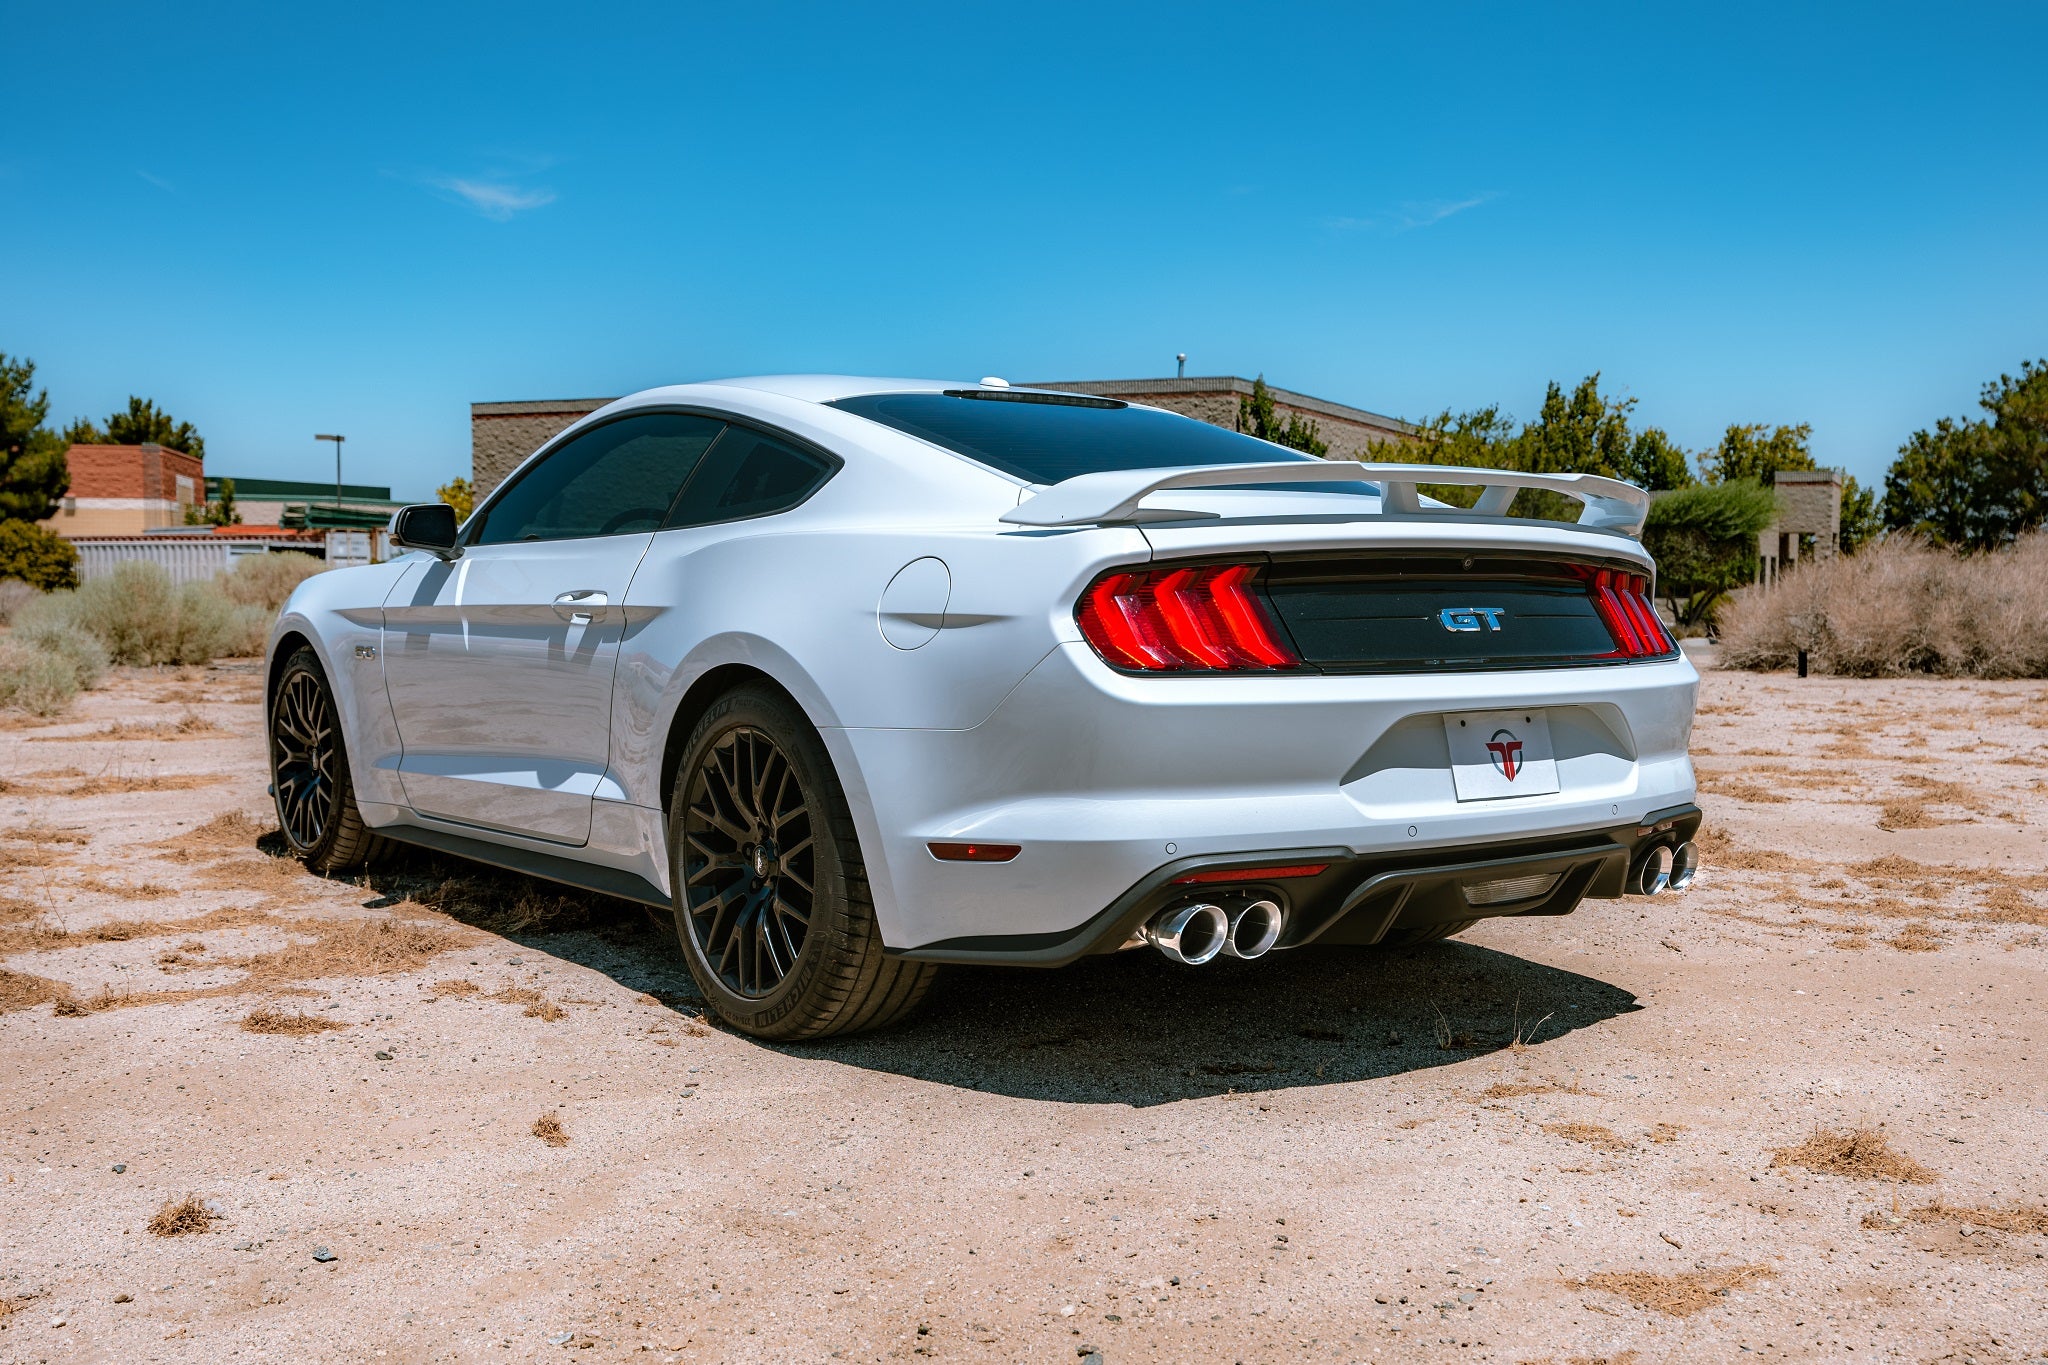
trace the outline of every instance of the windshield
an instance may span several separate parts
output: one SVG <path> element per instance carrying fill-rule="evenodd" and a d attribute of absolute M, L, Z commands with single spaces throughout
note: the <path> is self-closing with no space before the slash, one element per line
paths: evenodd
<path fill-rule="evenodd" d="M 1017 392 L 960 391 L 855 396 L 835 401 L 834 406 L 904 432 L 1033 484 L 1053 484 L 1080 475 L 1104 471 L 1262 462 L 1295 463 L 1316 458 L 1190 418 L 1098 398 Z M 1355 484 L 1281 485 L 1291 491 L 1377 493 L 1363 481 Z"/>

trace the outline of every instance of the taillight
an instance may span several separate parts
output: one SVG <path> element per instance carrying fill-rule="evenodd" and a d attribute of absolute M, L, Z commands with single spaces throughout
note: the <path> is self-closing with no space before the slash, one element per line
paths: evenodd
<path fill-rule="evenodd" d="M 1612 657 L 1630 658 L 1655 657 L 1671 653 L 1675 646 L 1657 616 L 1649 596 L 1649 582 L 1646 576 L 1608 569 L 1587 570 L 1588 590 L 1597 612 L 1618 645 Z"/>
<path fill-rule="evenodd" d="M 1263 600 L 1247 586 L 1257 573 L 1255 565 L 1234 564 L 1106 573 L 1082 594 L 1076 616 L 1084 637 L 1105 661 L 1119 668 L 1140 671 L 1250 671 L 1295 667 L 1300 659 L 1281 637 Z"/>

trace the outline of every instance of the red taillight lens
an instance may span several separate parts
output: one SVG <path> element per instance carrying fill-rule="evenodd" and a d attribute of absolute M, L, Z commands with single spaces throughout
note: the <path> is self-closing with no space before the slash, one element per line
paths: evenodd
<path fill-rule="evenodd" d="M 1649 595 L 1649 580 L 1644 576 L 1607 569 L 1589 570 L 1583 571 L 1595 609 L 1618 645 L 1611 657 L 1628 658 L 1656 657 L 1671 653 L 1675 647 L 1657 616 Z"/>
<path fill-rule="evenodd" d="M 1021 845 L 954 842 L 930 842 L 927 849 L 935 859 L 953 862 L 1007 862 L 1015 859 L 1021 852 Z"/>
<path fill-rule="evenodd" d="M 1318 876 L 1327 870 L 1329 864 L 1305 864 L 1258 868 L 1208 870 L 1185 875 L 1174 879 L 1175 884 L 1200 884 L 1298 879 Z"/>
<path fill-rule="evenodd" d="M 1142 671 L 1240 671 L 1297 667 L 1299 658 L 1282 639 L 1263 600 L 1247 586 L 1257 573 L 1256 566 L 1236 564 L 1106 574 L 1082 594 L 1076 617 L 1085 638 L 1106 662 L 1123 669 Z"/>

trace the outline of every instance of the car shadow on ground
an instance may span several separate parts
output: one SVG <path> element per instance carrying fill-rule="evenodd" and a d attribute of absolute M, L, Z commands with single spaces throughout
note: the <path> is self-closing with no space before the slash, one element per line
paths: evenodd
<path fill-rule="evenodd" d="M 1377 1079 L 1446 1065 L 1522 1043 L 1536 1054 L 1563 1036 L 1640 1008 L 1632 994 L 1606 982 L 1476 945 L 1452 941 L 1407 949 L 1309 949 L 1278 953 L 1253 963 L 1222 960 L 1197 968 L 1178 966 L 1147 950 L 1091 958 L 1060 970 L 953 967 L 942 974 L 924 1008 L 903 1025 L 876 1034 L 799 1044 L 755 1044 L 781 1053 L 1023 1099 L 1145 1106 L 1201 1097 Z M 704 1012 L 669 932 L 650 927 L 635 914 L 597 928 L 568 933 L 510 936 L 530 948 L 591 968 L 688 1014 Z"/>
<path fill-rule="evenodd" d="M 1224 958 L 1192 969 L 1146 949 L 1092 957 L 1060 970 L 948 967 L 921 1011 L 904 1024 L 876 1034 L 799 1044 L 754 1044 L 780 1053 L 1016 1098 L 1143 1106 L 1235 1092 L 1240 1094 L 1383 1078 L 1438 1067 L 1520 1044 L 1538 1054 L 1564 1035 L 1639 1009 L 1635 996 L 1609 983 L 1507 953 L 1455 940 L 1402 949 L 1331 947 L 1278 952 L 1252 963 Z M 411 898 L 531 950 L 602 973 L 622 985 L 716 1026 L 686 970 L 667 919 L 627 903 L 439 856 L 409 852 L 364 880 L 378 893 L 365 908 L 385 908 Z"/>

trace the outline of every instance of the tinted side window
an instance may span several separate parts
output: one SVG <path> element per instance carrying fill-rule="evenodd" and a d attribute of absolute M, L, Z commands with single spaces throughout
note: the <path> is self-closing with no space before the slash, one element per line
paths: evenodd
<path fill-rule="evenodd" d="M 788 509 L 802 501 L 831 475 L 833 468 L 826 460 L 775 438 L 736 425 L 728 428 L 699 466 L 666 524 L 671 527 L 692 526 L 770 514 Z"/>
<path fill-rule="evenodd" d="M 626 417 L 591 430 L 552 452 L 490 505 L 473 544 L 494 544 L 530 540 L 551 540 L 653 531 L 663 525 L 677 494 L 724 426 L 716 419 L 688 414 L 650 413 Z"/>

